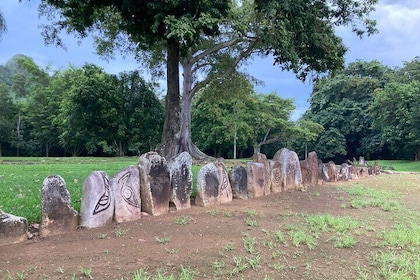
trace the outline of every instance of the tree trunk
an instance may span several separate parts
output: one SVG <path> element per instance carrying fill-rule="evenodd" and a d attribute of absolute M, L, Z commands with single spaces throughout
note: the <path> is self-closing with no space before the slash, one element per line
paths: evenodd
<path fill-rule="evenodd" d="M 180 115 L 179 113 L 180 109 L 179 71 L 179 42 L 171 40 L 168 40 L 167 47 L 167 93 L 165 101 L 165 118 L 162 136 L 162 140 L 160 144 L 156 149 L 159 154 L 167 159 L 169 159 L 178 154 L 179 150 Z"/>
<path fill-rule="evenodd" d="M 46 157 L 49 157 L 49 144 L 47 141 L 45 144 L 45 153 Z"/>
<path fill-rule="evenodd" d="M 184 61 L 182 64 L 183 70 L 183 87 L 182 100 L 181 115 L 180 144 L 180 148 L 179 152 L 188 152 L 192 158 L 197 159 L 209 160 L 211 157 L 205 154 L 201 151 L 192 143 L 191 132 L 191 117 L 192 101 L 194 94 L 192 90 L 192 78 L 193 80 L 192 72 L 192 68 L 193 64 L 188 61 Z"/>
<path fill-rule="evenodd" d="M 261 146 L 263 146 L 259 144 L 255 146 L 254 149 L 254 155 L 258 153 L 260 153 L 261 149 Z"/>

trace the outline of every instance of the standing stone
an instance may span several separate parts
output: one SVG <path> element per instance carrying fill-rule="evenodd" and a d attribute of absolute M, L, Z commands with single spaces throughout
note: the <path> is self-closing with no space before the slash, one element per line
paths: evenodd
<path fill-rule="evenodd" d="M 358 171 L 356 166 L 350 165 L 349 167 L 350 179 L 358 179 Z"/>
<path fill-rule="evenodd" d="M 359 159 L 359 164 L 361 165 L 365 165 L 365 158 L 362 156 L 360 156 Z"/>
<path fill-rule="evenodd" d="M 359 179 L 360 178 L 364 178 L 369 177 L 369 168 L 365 166 L 363 167 L 357 167 L 357 171 Z"/>
<path fill-rule="evenodd" d="M 80 214 L 80 227 L 93 228 L 104 226 L 112 222 L 114 211 L 114 195 L 110 185 L 108 175 L 102 171 L 93 171 L 85 180 L 83 184 Z"/>
<path fill-rule="evenodd" d="M 264 164 L 256 162 L 247 162 L 247 176 L 248 180 L 247 185 L 248 197 L 251 198 L 264 196 L 265 191 L 267 183 L 269 186 L 270 182 L 266 180 L 266 170 Z"/>
<path fill-rule="evenodd" d="M 139 171 L 138 166 L 130 166 L 117 173 L 110 181 L 111 188 L 114 192 L 115 209 L 114 216 L 114 220 L 119 223 L 137 220 L 141 218 L 140 182 Z"/>
<path fill-rule="evenodd" d="M 330 179 L 329 182 L 336 182 L 337 180 L 337 168 L 334 162 L 332 161 L 331 161 L 327 163 L 326 166 L 329 179 Z"/>
<path fill-rule="evenodd" d="M 271 170 L 269 161 L 267 159 L 266 155 L 262 153 L 257 153 L 253 155 L 253 161 L 255 162 L 262 163 L 264 166 L 264 180 L 266 183 L 264 186 L 264 195 L 269 195 L 271 192 Z"/>
<path fill-rule="evenodd" d="M 219 161 L 215 163 L 215 164 L 218 171 L 219 183 L 220 181 L 219 189 L 220 204 L 226 203 L 228 203 L 232 202 L 233 197 L 232 190 L 228 175 L 226 169 L 226 167 L 223 162 Z"/>
<path fill-rule="evenodd" d="M 373 174 L 375 175 L 379 175 L 380 173 L 380 169 L 379 165 L 377 161 L 374 162 L 373 170 Z"/>
<path fill-rule="evenodd" d="M 62 177 L 57 175 L 46 177 L 43 183 L 41 193 L 41 213 L 40 236 L 47 236 L 56 235 L 75 230 L 78 226 L 78 212 L 73 209 L 70 205 L 70 195 L 66 187 L 66 183 Z"/>
<path fill-rule="evenodd" d="M 220 184 L 218 172 L 216 165 L 213 163 L 208 163 L 200 169 L 197 175 L 197 190 L 196 205 L 205 207 L 207 206 L 220 204 L 220 197 L 219 193 L 220 189 Z"/>
<path fill-rule="evenodd" d="M 318 160 L 316 152 L 312 151 L 308 155 L 307 159 L 305 160 L 300 161 L 301 170 L 302 174 L 302 182 L 305 188 L 316 186 L 318 183 Z"/>
<path fill-rule="evenodd" d="M 271 177 L 271 190 L 273 193 L 277 193 L 282 191 L 283 189 L 282 183 L 283 181 L 283 176 L 281 170 L 281 166 L 280 162 L 276 161 L 270 161 Z"/>
<path fill-rule="evenodd" d="M 288 148 L 283 148 L 277 152 L 274 156 L 273 160 L 280 162 L 282 168 L 283 180 L 283 187 L 285 190 L 289 189 L 293 189 L 302 190 L 302 176 L 299 159 L 296 153 L 287 149 Z"/>
<path fill-rule="evenodd" d="M 343 163 L 340 167 L 339 171 L 338 180 L 348 181 L 350 178 L 350 174 L 349 165 L 347 163 Z"/>
<path fill-rule="evenodd" d="M 6 213 L 0 210 L 0 245 L 13 244 L 25 241 L 27 238 L 27 233 L 28 227 L 27 220 L 24 218 L 12 215 L 13 214 Z"/>
<path fill-rule="evenodd" d="M 142 211 L 147 213 L 153 216 L 157 216 L 168 213 L 169 209 L 169 200 L 171 191 L 170 172 L 165 158 L 154 152 L 148 152 L 139 157 L 140 177 L 140 193 L 142 204 Z"/>
<path fill-rule="evenodd" d="M 247 173 L 246 169 L 242 166 L 238 164 L 237 164 L 230 170 L 228 175 L 230 183 L 232 188 L 233 198 L 238 199 L 246 199 L 248 198 L 247 187 Z"/>
<path fill-rule="evenodd" d="M 192 158 L 189 153 L 185 152 L 184 151 L 167 163 L 171 174 L 171 191 L 170 200 L 175 206 L 177 210 L 181 210 L 191 208 L 191 201 L 190 199 L 192 190 L 193 180 L 191 168 L 192 166 Z"/>
<path fill-rule="evenodd" d="M 328 170 L 325 164 L 320 160 L 318 162 L 318 176 L 319 180 L 321 180 L 325 182 L 329 182 L 330 180 L 330 178 L 328 174 Z"/>

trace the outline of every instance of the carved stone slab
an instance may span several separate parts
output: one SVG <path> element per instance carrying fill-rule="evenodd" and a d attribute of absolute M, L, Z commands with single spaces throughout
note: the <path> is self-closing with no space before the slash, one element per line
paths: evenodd
<path fill-rule="evenodd" d="M 281 171 L 281 166 L 280 162 L 276 161 L 270 161 L 270 167 L 271 171 L 270 175 L 271 181 L 271 189 L 272 193 L 277 193 L 282 192 L 283 188 L 282 181 L 283 183 L 283 175 Z"/>
<path fill-rule="evenodd" d="M 177 156 L 169 161 L 168 164 L 171 174 L 171 191 L 170 200 L 175 206 L 177 210 L 181 210 L 191 208 L 191 198 L 190 200 L 192 190 L 193 180 L 191 168 L 192 164 L 192 158 L 188 152 L 182 152 Z"/>
<path fill-rule="evenodd" d="M 302 190 L 302 177 L 299 159 L 296 153 L 287 149 L 288 148 L 283 148 L 274 154 L 273 160 L 280 162 L 282 168 L 283 180 L 283 186 L 285 190 L 289 189 L 293 189 Z"/>
<path fill-rule="evenodd" d="M 169 167 L 167 165 L 166 159 L 155 152 L 149 152 L 140 156 L 138 164 L 140 169 L 140 192 L 142 207 L 142 211 L 147 213 L 153 216 L 157 216 L 168 213 L 169 209 L 169 201 L 171 188 Z"/>
<path fill-rule="evenodd" d="M 93 228 L 100 227 L 112 222 L 114 211 L 114 195 L 109 182 L 109 179 L 106 173 L 102 171 L 93 171 L 85 180 L 83 184 L 80 214 L 80 227 Z"/>
<path fill-rule="evenodd" d="M 267 181 L 266 180 L 266 171 L 265 167 L 263 163 L 253 162 L 247 162 L 246 168 L 247 172 L 247 179 L 248 177 L 247 187 L 248 197 L 251 198 L 264 196 L 265 191 L 267 183 L 269 186 L 271 182 Z"/>
<path fill-rule="evenodd" d="M 253 161 L 260 163 L 262 163 L 264 166 L 264 170 L 263 177 L 264 175 L 264 180 L 266 183 L 264 186 L 264 195 L 269 195 L 271 192 L 271 170 L 269 161 L 267 159 L 266 155 L 262 153 L 257 153 L 253 155 Z"/>
<path fill-rule="evenodd" d="M 119 223 L 137 220 L 141 218 L 140 182 L 139 171 L 138 166 L 130 166 L 117 173 L 110 181 L 111 188 L 114 192 L 115 201 L 115 205 L 114 220 Z"/>
<path fill-rule="evenodd" d="M 220 203 L 228 203 L 232 202 L 233 197 L 232 190 L 227 171 L 226 172 L 226 167 L 223 162 L 219 162 L 221 161 L 215 163 L 218 173 L 220 185 L 219 186 L 219 191 Z"/>
<path fill-rule="evenodd" d="M 41 212 L 40 235 L 45 236 L 57 235 L 66 232 L 75 230 L 78 226 L 78 212 L 73 209 L 70 204 L 70 195 L 66 187 L 66 183 L 62 177 L 57 175 L 53 175 L 44 179 L 41 192 Z"/>
<path fill-rule="evenodd" d="M 330 182 L 336 182 L 337 180 L 337 168 L 334 162 L 332 161 L 331 161 L 326 164 L 327 172 L 328 176 L 330 180 Z"/>
<path fill-rule="evenodd" d="M 312 151 L 313 152 L 309 152 L 307 159 L 305 160 L 300 161 L 300 165 L 302 174 L 302 182 L 305 188 L 316 186 L 318 183 L 318 158 L 316 152 Z"/>
<path fill-rule="evenodd" d="M 220 184 L 218 172 L 216 165 L 213 163 L 208 163 L 200 169 L 197 175 L 197 190 L 196 205 L 205 207 L 207 206 L 220 204 L 220 198 L 219 194 L 220 188 Z"/>
<path fill-rule="evenodd" d="M 27 220 L 24 218 L 12 215 L 13 214 L 6 213 L 0 210 L 0 245 L 13 244 L 25 241 L 27 237 L 26 233 L 28 228 Z"/>
<path fill-rule="evenodd" d="M 238 199 L 246 199 L 248 198 L 247 185 L 247 173 L 246 169 L 242 166 L 238 164 L 237 164 L 230 170 L 228 174 L 230 183 L 232 188 L 233 198 Z"/>

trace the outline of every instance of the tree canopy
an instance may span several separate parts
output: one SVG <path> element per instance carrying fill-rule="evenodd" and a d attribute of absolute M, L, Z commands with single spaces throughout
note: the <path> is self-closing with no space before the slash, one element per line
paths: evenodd
<path fill-rule="evenodd" d="M 83 37 L 97 29 L 114 44 L 98 44 L 102 50 L 123 45 L 124 38 L 131 43 L 126 49 L 133 50 L 136 54 L 144 50 L 152 56 L 166 48 L 167 84 L 166 113 L 161 146 L 159 150 L 165 157 L 171 157 L 189 146 L 181 143 L 179 137 L 182 124 L 188 129 L 189 125 L 188 111 L 183 115 L 186 119 L 180 120 L 179 80 L 178 65 L 181 57 L 187 58 L 197 50 L 198 57 L 213 49 L 219 52 L 225 44 L 237 50 L 238 55 L 232 66 L 235 67 L 240 60 L 249 57 L 252 53 L 274 56 L 274 62 L 284 69 L 294 71 L 300 79 L 304 79 L 309 75 L 336 70 L 343 66 L 343 57 L 346 49 L 341 40 L 335 33 L 335 26 L 350 25 L 360 37 L 364 33 L 371 34 L 375 32 L 375 22 L 368 19 L 368 15 L 372 11 L 377 0 L 358 1 L 354 0 L 324 1 L 289 0 L 280 2 L 275 0 L 239 1 L 212 1 L 208 0 L 194 1 L 127 1 L 115 0 L 101 1 L 87 0 L 83 1 L 75 0 L 43 0 L 41 6 L 43 13 L 50 16 L 57 15 L 58 19 L 49 26 L 44 28 L 44 35 L 47 41 L 62 45 L 58 36 L 60 31 L 75 32 Z M 217 36 L 226 40 L 204 44 Z M 191 78 L 190 73 L 184 74 L 184 78 Z"/>
<path fill-rule="evenodd" d="M 325 132 L 319 138 L 309 144 L 309 147 L 317 152 L 321 158 L 338 160 L 346 158 L 351 159 L 355 157 L 363 156 L 367 158 L 380 158 L 419 159 L 420 136 L 419 129 L 419 94 L 420 62 L 415 59 L 410 62 L 406 62 L 404 67 L 392 69 L 383 65 L 377 61 L 365 62 L 360 61 L 349 64 L 344 70 L 334 75 L 330 75 L 320 80 L 314 87 L 310 100 L 310 109 L 304 114 L 304 119 L 313 121 L 323 125 Z"/>

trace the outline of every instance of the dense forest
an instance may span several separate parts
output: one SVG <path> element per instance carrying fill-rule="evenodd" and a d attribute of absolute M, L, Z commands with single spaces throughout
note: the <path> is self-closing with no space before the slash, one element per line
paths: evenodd
<path fill-rule="evenodd" d="M 270 157 L 282 146 L 296 151 L 303 159 L 306 151 L 315 150 L 321 159 L 339 161 L 361 156 L 371 159 L 420 159 L 420 61 L 417 57 L 400 68 L 390 68 L 377 61 L 351 63 L 341 71 L 324 77 L 315 83 L 310 99 L 310 108 L 300 120 L 291 121 L 291 114 L 295 107 L 293 100 L 280 98 L 277 93 L 257 94 L 248 76 L 237 72 L 213 81 L 197 93 L 193 101 L 191 132 L 194 144 L 211 156 L 228 158 L 249 157 L 255 152 L 261 151 Z M 48 69 L 42 69 L 31 58 L 24 55 L 16 55 L 0 68 L 0 150 L 1 156 L 72 156 L 79 155 L 112 156 L 137 155 L 154 149 L 160 142 L 164 117 L 163 100 L 158 97 L 152 84 L 146 82 L 137 71 L 112 75 L 95 65 L 87 64 L 80 68 L 71 66 L 66 69 L 52 72 Z"/>

